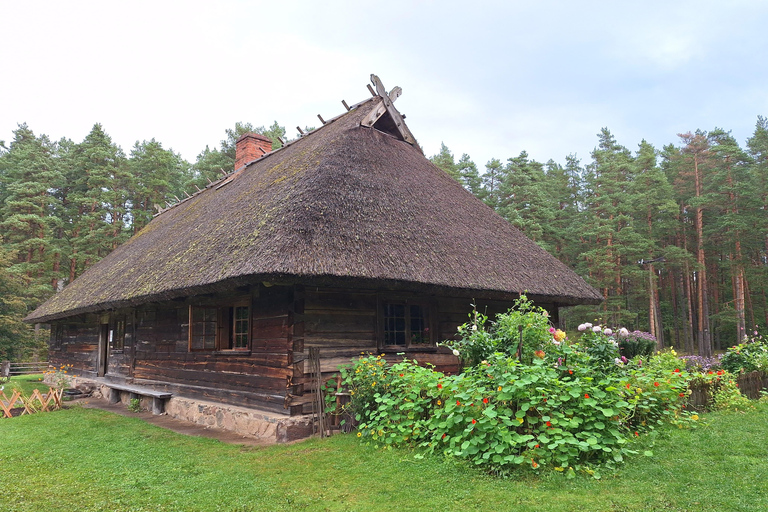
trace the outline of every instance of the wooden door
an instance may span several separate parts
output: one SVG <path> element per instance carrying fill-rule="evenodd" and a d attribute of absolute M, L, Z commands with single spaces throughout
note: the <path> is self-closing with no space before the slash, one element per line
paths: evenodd
<path fill-rule="evenodd" d="M 98 352 L 97 371 L 97 376 L 101 377 L 105 376 L 108 365 L 109 341 L 109 324 L 104 324 L 100 324 Z"/>

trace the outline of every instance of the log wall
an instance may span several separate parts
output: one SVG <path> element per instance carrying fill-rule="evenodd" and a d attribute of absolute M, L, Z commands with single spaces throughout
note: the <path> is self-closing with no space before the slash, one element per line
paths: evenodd
<path fill-rule="evenodd" d="M 62 322 L 58 340 L 56 329 L 52 329 L 50 362 L 57 365 L 69 364 L 83 376 L 96 376 L 99 339 L 103 324 L 122 317 L 126 323 L 124 348 L 109 347 L 106 375 L 108 379 L 130 381 L 190 397 L 269 409 L 274 411 L 295 414 L 309 411 L 311 395 L 315 385 L 308 375 L 309 366 L 306 362 L 311 346 L 320 349 L 322 382 L 334 376 L 340 365 L 348 364 L 363 353 L 380 353 L 380 321 L 382 301 L 402 300 L 427 304 L 432 343 L 410 349 L 399 349 L 407 358 L 434 365 L 438 371 L 453 372 L 458 370 L 458 361 L 447 348 L 434 345 L 456 335 L 456 327 L 468 321 L 473 304 L 490 317 L 509 308 L 511 302 L 475 301 L 468 296 L 439 297 L 413 293 L 363 289 L 292 286 L 268 286 L 261 284 L 225 293 L 144 305 L 139 308 L 73 317 Z M 220 306 L 243 300 L 250 301 L 250 350 L 189 351 L 189 306 Z M 391 362 L 399 356 L 389 353 L 386 358 Z"/>

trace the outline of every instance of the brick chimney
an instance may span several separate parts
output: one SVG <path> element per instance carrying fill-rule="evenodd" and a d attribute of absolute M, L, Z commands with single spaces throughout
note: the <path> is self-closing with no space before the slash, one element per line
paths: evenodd
<path fill-rule="evenodd" d="M 259 158 L 264 154 L 272 151 L 272 141 L 268 138 L 259 134 L 249 132 L 240 136 L 236 142 L 236 153 L 234 170 L 238 170 L 246 164 Z"/>

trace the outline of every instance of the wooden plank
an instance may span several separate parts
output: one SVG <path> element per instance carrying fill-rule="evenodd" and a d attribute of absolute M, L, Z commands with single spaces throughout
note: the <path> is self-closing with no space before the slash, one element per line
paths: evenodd
<path fill-rule="evenodd" d="M 135 370 L 135 378 L 154 380 L 168 381 L 193 385 L 212 385 L 224 389 L 235 389 L 248 391 L 263 390 L 284 390 L 285 384 L 285 376 L 278 378 L 240 374 L 224 373 L 155 367 L 137 363 Z M 286 369 L 285 375 L 289 374 Z"/>

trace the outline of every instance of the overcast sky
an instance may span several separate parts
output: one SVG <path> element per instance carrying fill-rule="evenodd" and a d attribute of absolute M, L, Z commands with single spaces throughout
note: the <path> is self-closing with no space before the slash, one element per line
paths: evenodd
<path fill-rule="evenodd" d="M 536 160 L 562 162 L 572 152 L 587 163 L 601 127 L 608 127 L 620 143 L 634 151 L 643 137 L 657 147 L 678 142 L 677 133 L 718 127 L 730 130 L 742 145 L 753 132 L 757 116 L 768 114 L 768 1 L 645 1 L 641 2 L 511 1 L 507 2 L 401 1 L 370 2 L 348 1 L 237 1 L 25 2 L 0 0 L 0 140 L 9 141 L 17 124 L 25 122 L 37 133 L 80 142 L 98 121 L 127 154 L 135 141 L 154 138 L 192 162 L 205 145 L 215 147 L 237 120 L 268 126 L 276 119 L 294 138 L 297 126 L 318 126 L 317 113 L 327 119 L 343 112 L 342 99 L 351 104 L 368 97 L 369 74 L 377 73 L 387 89 L 400 85 L 404 93 L 396 104 L 428 156 L 438 152 L 441 140 L 458 156 L 467 152 L 481 169 L 490 158 L 508 159 L 525 149 Z"/>

